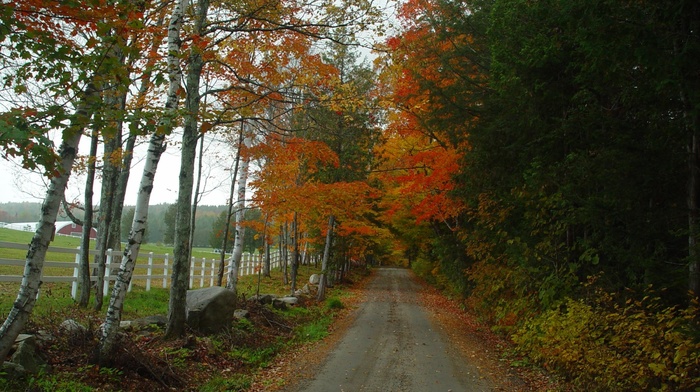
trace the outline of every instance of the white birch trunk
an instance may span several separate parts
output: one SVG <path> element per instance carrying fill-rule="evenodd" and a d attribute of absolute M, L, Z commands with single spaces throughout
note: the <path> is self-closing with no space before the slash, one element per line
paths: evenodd
<path fill-rule="evenodd" d="M 231 260 L 231 268 L 229 272 L 226 288 L 237 294 L 238 272 L 243 251 L 244 241 L 244 235 L 245 231 L 242 224 L 244 218 L 245 210 L 246 186 L 250 159 L 246 153 L 242 158 L 238 174 L 238 186 L 236 210 L 235 237 Z M 252 139 L 249 135 L 244 138 L 244 144 L 248 149 L 252 144 Z"/>
<path fill-rule="evenodd" d="M 123 307 L 123 303 L 133 272 L 134 267 L 146 227 L 150 197 L 158 164 L 165 147 L 165 135 L 172 131 L 177 109 L 179 102 L 178 93 L 181 87 L 182 72 L 179 63 L 179 57 L 181 42 L 180 37 L 183 21 L 183 16 L 186 0 L 180 0 L 173 10 L 168 30 L 168 60 L 169 86 L 164 115 L 158 125 L 163 128 L 151 136 L 145 165 L 138 192 L 134 216 L 127 246 L 125 250 L 117 280 L 113 289 L 100 341 L 99 363 L 107 363 L 114 349 Z"/>
<path fill-rule="evenodd" d="M 41 216 L 35 233 L 29 245 L 29 249 L 26 256 L 23 277 L 17 297 L 6 319 L 0 328 L 0 360 L 5 360 L 15 340 L 24 327 L 33 309 L 41 283 L 41 278 L 47 250 L 54 233 L 56 217 L 64 197 L 66 188 L 78 150 L 79 142 L 84 128 L 90 117 L 90 111 L 91 101 L 97 98 L 97 92 L 91 84 L 87 89 L 83 98 L 79 104 L 69 127 L 63 131 L 63 139 L 59 150 L 60 162 L 58 169 L 59 175 L 51 179 L 41 210 Z"/>

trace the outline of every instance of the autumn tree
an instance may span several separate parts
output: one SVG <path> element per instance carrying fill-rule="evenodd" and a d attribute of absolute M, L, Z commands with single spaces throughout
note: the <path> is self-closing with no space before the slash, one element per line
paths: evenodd
<path fill-rule="evenodd" d="M 46 156 L 40 159 L 51 179 L 43 206 L 41 219 L 27 255 L 25 273 L 15 305 L 0 330 L 0 357 L 5 357 L 32 310 L 39 286 L 45 254 L 53 232 L 53 227 L 77 153 L 78 145 L 82 133 L 104 102 L 99 89 L 124 74 L 119 57 L 121 37 L 130 32 L 129 13 L 138 11 L 127 2 L 88 7 L 60 2 L 35 2 L 25 1 L 3 7 L 2 17 L 12 29 L 3 31 L 2 41 L 5 48 L 14 54 L 3 57 L 3 61 L 18 61 L 12 65 L 14 72 L 4 74 L 5 86 L 12 86 L 16 99 L 10 110 L 2 114 L 3 121 L 19 131 L 24 128 L 31 131 L 24 135 L 44 141 L 39 135 L 51 128 L 62 128 L 62 142 L 57 155 L 47 154 L 49 150 L 38 148 L 35 152 Z M 11 139 L 7 153 L 14 154 L 11 146 L 32 143 L 32 139 L 25 140 Z M 82 45 L 88 40 L 87 51 Z M 11 133 L 13 139 L 21 133 Z M 47 98 L 44 94 L 53 94 L 52 98 Z M 19 122 L 18 114 L 25 118 Z M 69 107 L 75 108 L 71 114 Z M 30 100 L 21 98 L 31 96 Z"/>
<path fill-rule="evenodd" d="M 697 15 L 698 7 L 687 2 L 671 3 L 590 1 L 580 3 L 507 1 L 485 2 L 409 1 L 401 9 L 402 32 L 386 42 L 389 55 L 382 58 L 383 80 L 396 110 L 388 113 L 387 142 L 380 152 L 384 165 L 377 177 L 387 189 L 382 203 L 390 227 L 404 240 L 401 246 L 417 267 L 465 295 L 494 322 L 507 324 L 533 311 L 554 307 L 565 298 L 580 295 L 588 276 L 604 276 L 596 284 L 613 291 L 650 285 L 666 288 L 665 301 L 683 304 L 686 289 L 693 290 L 696 270 L 694 243 L 696 198 L 693 124 L 688 109 L 698 104 L 685 88 L 698 84 L 697 76 L 688 70 L 690 54 L 698 51 L 696 36 L 688 19 Z M 421 222 L 422 228 L 408 226 L 412 217 Z"/>

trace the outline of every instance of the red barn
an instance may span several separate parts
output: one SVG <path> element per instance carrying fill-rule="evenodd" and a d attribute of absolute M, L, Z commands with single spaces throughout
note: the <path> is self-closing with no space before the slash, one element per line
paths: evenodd
<path fill-rule="evenodd" d="M 66 235 L 70 236 L 81 237 L 83 229 L 81 225 L 76 224 L 70 221 L 57 221 L 55 224 L 56 229 L 55 233 L 58 235 Z M 93 227 L 91 229 L 90 238 L 95 239 L 97 235 L 97 230 Z"/>
<path fill-rule="evenodd" d="M 65 235 L 77 237 L 82 237 L 82 225 L 76 224 L 70 221 L 55 221 L 55 235 Z M 30 232 L 35 232 L 38 224 L 37 222 L 25 222 L 21 223 L 10 223 L 5 225 L 6 228 Z M 91 230 L 90 238 L 95 239 L 97 235 L 97 230 L 93 227 Z"/>

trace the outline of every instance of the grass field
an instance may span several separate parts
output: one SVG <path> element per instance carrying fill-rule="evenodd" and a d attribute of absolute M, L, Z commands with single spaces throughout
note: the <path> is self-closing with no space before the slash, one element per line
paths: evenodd
<path fill-rule="evenodd" d="M 167 314 L 168 289 L 162 289 L 162 280 L 153 282 L 150 292 L 145 292 L 145 281 L 134 280 L 131 292 L 127 296 L 124 312 L 126 317 L 137 317 L 154 313 Z M 71 283 L 43 283 L 35 310 L 39 314 L 49 314 L 57 308 L 68 306 L 74 303 L 70 295 Z M 0 317 L 5 318 L 18 294 L 19 282 L 0 282 Z M 134 273 L 140 275 L 146 273 L 148 253 L 173 255 L 172 247 L 152 244 L 143 244 L 141 249 Z M 260 278 L 260 293 L 289 294 L 289 286 L 283 284 L 283 274 L 279 271 L 273 271 L 272 278 Z M 0 242 L 9 242 L 28 245 L 34 233 L 0 228 Z M 238 291 L 245 296 L 254 295 L 258 288 L 258 275 L 252 275 L 239 278 Z M 75 237 L 57 236 L 50 247 L 76 249 L 79 245 L 80 239 Z M 0 247 L 0 259 L 13 259 L 24 260 L 27 250 L 12 249 Z M 75 255 L 67 253 L 48 252 L 45 261 L 75 262 Z M 321 272 L 312 266 L 302 266 L 299 270 L 299 288 L 306 282 L 311 274 Z M 193 249 L 192 255 L 199 260 L 203 258 L 219 260 L 220 255 L 208 249 Z M 67 268 L 45 268 L 44 276 L 72 276 L 74 270 Z M 22 275 L 23 267 L 7 266 L 0 266 L 0 275 Z M 193 288 L 199 288 L 199 277 L 195 277 Z M 209 277 L 207 276 L 205 287 L 209 285 Z M 169 261 L 172 265 L 172 256 Z"/>

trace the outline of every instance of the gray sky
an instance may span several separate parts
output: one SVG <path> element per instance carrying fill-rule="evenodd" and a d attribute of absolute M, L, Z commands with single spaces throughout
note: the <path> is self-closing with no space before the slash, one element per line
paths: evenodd
<path fill-rule="evenodd" d="M 39 174 L 26 171 L 16 162 L 10 162 L 0 157 L 0 182 L 3 186 L 0 195 L 0 203 L 9 202 L 42 202 L 45 195 L 45 180 Z M 229 172 L 225 166 L 231 164 L 233 160 L 225 147 L 215 141 L 208 141 L 209 148 L 205 154 L 203 173 L 203 183 L 208 191 L 204 196 L 200 204 L 205 205 L 224 205 L 228 197 L 230 184 Z M 177 136 L 170 141 L 165 153 L 161 158 L 155 180 L 154 189 L 151 195 L 150 204 L 174 203 L 177 197 L 178 177 L 180 162 L 179 145 Z M 137 188 L 141 177 L 146 147 L 146 140 L 137 149 L 128 187 L 125 204 L 130 205 L 135 205 Z M 72 175 L 69 184 L 66 194 L 69 201 L 75 199 L 83 201 L 82 189 L 85 179 L 84 175 Z M 85 137 L 81 143 L 81 153 L 87 154 L 89 141 Z M 96 183 L 94 199 L 97 203 L 99 197 L 100 185 Z"/>

